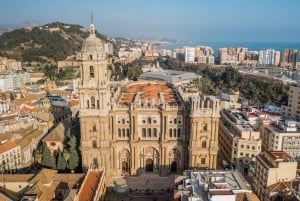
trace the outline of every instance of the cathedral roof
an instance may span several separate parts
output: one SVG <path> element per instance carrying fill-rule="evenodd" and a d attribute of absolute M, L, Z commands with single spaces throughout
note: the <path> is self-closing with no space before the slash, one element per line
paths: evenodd
<path fill-rule="evenodd" d="M 82 51 L 91 52 L 102 52 L 104 51 L 104 47 L 103 43 L 100 39 L 96 37 L 96 34 L 90 34 L 88 38 L 86 38 L 83 42 Z"/>
<path fill-rule="evenodd" d="M 147 83 L 144 82 L 140 83 L 136 83 L 128 85 L 122 93 L 120 98 L 118 102 L 121 105 L 129 105 L 129 104 L 134 102 L 139 103 L 145 105 L 151 104 L 152 105 L 159 105 L 165 103 L 169 104 L 170 105 L 176 105 L 180 104 L 179 98 L 177 97 L 176 93 L 172 87 L 164 83 Z"/>

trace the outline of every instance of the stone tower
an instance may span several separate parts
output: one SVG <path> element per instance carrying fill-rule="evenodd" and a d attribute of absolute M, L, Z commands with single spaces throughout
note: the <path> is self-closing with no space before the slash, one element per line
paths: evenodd
<path fill-rule="evenodd" d="M 192 97 L 189 102 L 190 108 L 190 131 L 189 154 L 189 168 L 206 169 L 216 169 L 217 162 L 218 140 L 218 136 L 219 110 L 219 103 L 214 97 L 206 96 Z"/>
<path fill-rule="evenodd" d="M 100 39 L 96 37 L 95 28 L 92 18 L 90 26 L 90 32 L 88 37 L 84 40 L 80 56 L 81 58 L 81 78 L 79 86 L 80 96 L 80 114 L 81 136 L 82 168 L 85 170 L 91 167 L 98 168 L 96 167 L 105 167 L 108 171 L 111 165 L 105 161 L 110 161 L 110 156 L 109 149 L 110 145 L 109 124 L 110 99 L 111 95 L 110 90 L 110 71 L 108 70 L 107 57 L 105 53 L 103 43 Z"/>

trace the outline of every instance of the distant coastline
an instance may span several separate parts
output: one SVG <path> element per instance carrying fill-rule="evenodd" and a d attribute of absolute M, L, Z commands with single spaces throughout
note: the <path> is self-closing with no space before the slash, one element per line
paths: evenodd
<path fill-rule="evenodd" d="M 170 43 L 165 45 L 161 45 L 157 46 L 157 49 L 166 49 L 173 50 L 184 47 L 185 46 L 193 47 L 201 45 L 202 46 L 207 46 L 212 47 L 215 53 L 215 55 L 218 54 L 218 49 L 222 47 L 234 47 L 232 48 L 239 47 L 243 47 L 248 48 L 248 51 L 258 51 L 264 49 L 274 49 L 278 51 L 282 51 L 286 48 L 288 48 L 300 50 L 300 42 L 229 42 L 223 41 L 225 42 L 182 42 Z"/>

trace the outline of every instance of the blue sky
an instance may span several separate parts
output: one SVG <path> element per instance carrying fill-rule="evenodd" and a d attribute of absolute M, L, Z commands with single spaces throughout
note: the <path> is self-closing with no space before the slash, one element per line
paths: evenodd
<path fill-rule="evenodd" d="M 90 13 L 92 12 L 94 16 L 96 29 L 100 32 L 112 36 L 139 37 L 157 38 L 155 39 L 166 38 L 197 41 L 228 41 L 249 42 L 253 41 L 296 42 L 300 42 L 300 0 L 192 0 L 91 0 L 87 1 L 71 0 L 4 0 L 0 2 L 0 25 L 9 24 L 20 24 L 25 21 L 30 20 L 35 20 L 43 24 L 55 21 L 60 21 L 68 23 L 77 24 L 88 27 L 90 20 Z"/>

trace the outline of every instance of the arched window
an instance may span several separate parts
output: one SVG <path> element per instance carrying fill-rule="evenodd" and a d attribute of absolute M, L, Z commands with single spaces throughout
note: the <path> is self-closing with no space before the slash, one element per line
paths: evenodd
<path fill-rule="evenodd" d="M 125 119 L 122 119 L 122 124 L 125 124 Z"/>
<path fill-rule="evenodd" d="M 150 116 L 147 120 L 148 123 L 151 124 L 151 119 Z"/>
<path fill-rule="evenodd" d="M 181 128 L 178 128 L 177 133 L 178 138 L 181 138 Z"/>
<path fill-rule="evenodd" d="M 90 78 L 94 78 L 94 67 L 92 66 L 90 66 Z"/>
<path fill-rule="evenodd" d="M 119 127 L 118 132 L 118 137 L 121 138 L 121 129 Z"/>
<path fill-rule="evenodd" d="M 91 61 L 93 59 L 92 55 L 89 55 Z"/>
<path fill-rule="evenodd" d="M 157 128 L 154 128 L 153 131 L 153 137 L 157 137 Z"/>
<path fill-rule="evenodd" d="M 151 137 L 151 128 L 148 128 L 148 133 L 147 131 L 148 137 Z"/>
<path fill-rule="evenodd" d="M 93 96 L 91 96 L 91 108 L 93 108 L 94 110 L 95 106 L 95 97 Z"/>
<path fill-rule="evenodd" d="M 142 128 L 142 137 L 146 137 L 146 128 Z"/>
<path fill-rule="evenodd" d="M 95 140 L 92 141 L 93 148 L 97 148 L 97 141 Z"/>
<path fill-rule="evenodd" d="M 177 135 L 177 130 L 178 129 L 174 128 L 173 133 L 173 134 L 176 139 Z"/>
<path fill-rule="evenodd" d="M 204 141 L 206 140 L 202 141 L 202 148 L 206 148 L 206 141 Z"/>
<path fill-rule="evenodd" d="M 129 129 L 129 128 L 127 128 L 127 137 L 129 137 L 129 132 L 130 134 Z"/>
<path fill-rule="evenodd" d="M 208 127 L 206 123 L 203 124 L 203 129 L 201 130 L 206 131 L 207 131 Z"/>
<path fill-rule="evenodd" d="M 169 131 L 169 137 L 172 138 L 172 128 L 170 128 Z"/>
<path fill-rule="evenodd" d="M 174 124 L 177 124 L 177 119 L 175 118 L 174 120 Z"/>
<path fill-rule="evenodd" d="M 125 138 L 125 128 L 123 128 L 122 131 L 122 137 Z"/>
<path fill-rule="evenodd" d="M 92 130 L 94 132 L 96 132 L 96 125 L 97 124 L 93 123 Z"/>

